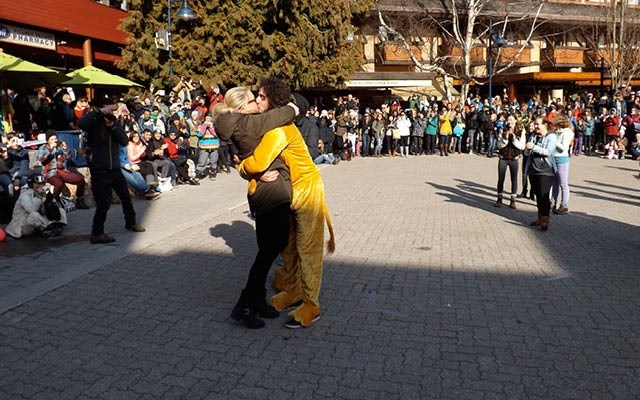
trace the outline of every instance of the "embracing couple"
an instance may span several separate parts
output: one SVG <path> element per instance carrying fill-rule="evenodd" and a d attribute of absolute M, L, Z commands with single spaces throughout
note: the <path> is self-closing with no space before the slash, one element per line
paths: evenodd
<path fill-rule="evenodd" d="M 334 234 L 324 197 L 324 188 L 319 172 L 312 160 L 302 136 L 292 121 L 302 111 L 291 101 L 291 91 L 287 84 L 276 78 L 266 78 L 261 81 L 257 97 L 246 87 L 236 87 L 227 92 L 222 103 L 215 106 L 213 115 L 219 137 L 223 140 L 231 140 L 237 148 L 241 162 L 238 169 L 242 177 L 248 180 L 248 200 L 251 211 L 255 215 L 258 252 L 250 271 L 247 283 L 231 315 L 233 319 L 244 322 L 249 329 L 263 328 L 265 324 L 261 318 L 277 318 L 282 310 L 293 308 L 289 315 L 290 319 L 284 326 L 292 329 L 310 326 L 320 318 L 319 291 L 321 286 L 324 254 L 324 223 L 328 226 L 330 237 L 327 247 L 330 254 L 335 248 Z M 265 283 L 270 267 L 281 252 L 284 266 L 277 270 L 274 285 L 279 292 L 267 301 Z"/>

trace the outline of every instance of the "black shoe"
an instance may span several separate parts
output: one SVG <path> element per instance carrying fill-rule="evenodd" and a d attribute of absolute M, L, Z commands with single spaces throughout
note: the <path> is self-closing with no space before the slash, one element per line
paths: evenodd
<path fill-rule="evenodd" d="M 249 296 L 245 290 L 243 290 L 240 297 L 231 314 L 231 318 L 237 321 L 240 321 L 244 323 L 248 329 L 259 329 L 265 327 L 265 322 L 258 317 L 256 311 L 250 306 L 251 302 Z"/>
<path fill-rule="evenodd" d="M 190 185 L 200 185 L 199 181 L 196 180 L 192 178 L 187 181 Z"/>
<path fill-rule="evenodd" d="M 297 321 L 293 318 L 290 319 L 290 320 L 285 323 L 285 327 L 289 329 L 294 329 L 305 328 L 301 323 Z M 321 318 L 319 313 L 317 316 L 313 318 L 312 323 L 317 321 Z"/>
<path fill-rule="evenodd" d="M 90 238 L 90 243 L 93 244 L 105 244 L 112 243 L 116 241 L 116 239 L 107 235 L 103 233 L 104 234 L 95 235 L 91 235 Z"/>
<path fill-rule="evenodd" d="M 88 209 L 90 208 L 85 202 L 83 197 L 78 197 L 76 200 L 76 209 Z"/>
<path fill-rule="evenodd" d="M 274 319 L 279 317 L 279 312 L 272 306 L 266 301 L 266 295 L 267 291 L 265 288 L 260 294 L 258 298 L 254 299 L 253 306 L 254 309 L 260 317 L 270 319 Z"/>
<path fill-rule="evenodd" d="M 217 177 L 217 170 L 210 170 L 209 173 L 209 179 L 213 181 L 215 181 Z"/>
<path fill-rule="evenodd" d="M 495 203 L 494 206 L 497 207 L 501 207 L 503 203 L 502 202 L 502 198 L 498 198 Z"/>

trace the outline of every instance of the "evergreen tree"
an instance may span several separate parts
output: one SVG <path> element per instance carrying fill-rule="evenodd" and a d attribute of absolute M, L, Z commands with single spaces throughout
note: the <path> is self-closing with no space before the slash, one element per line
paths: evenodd
<path fill-rule="evenodd" d="M 362 64 L 361 47 L 348 44 L 347 37 L 354 29 L 352 24 L 371 9 L 374 0 L 190 0 L 189 4 L 199 18 L 188 23 L 172 19 L 173 65 L 176 76 L 184 75 L 212 82 L 220 82 L 228 86 L 256 83 L 263 76 L 278 76 L 286 80 L 296 89 L 318 86 L 339 86 Z M 168 84 L 169 72 L 168 56 L 166 51 L 155 49 L 154 34 L 159 29 L 166 29 L 168 1 L 132 0 L 129 5 L 129 15 L 121 24 L 120 29 L 128 33 L 127 43 L 118 66 L 127 71 L 128 77 L 136 81 L 163 87 Z"/>

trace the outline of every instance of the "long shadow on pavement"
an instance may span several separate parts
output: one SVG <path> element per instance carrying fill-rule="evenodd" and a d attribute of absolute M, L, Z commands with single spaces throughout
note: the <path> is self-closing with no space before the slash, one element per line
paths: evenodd
<path fill-rule="evenodd" d="M 321 298 L 322 317 L 312 328 L 294 331 L 283 328 L 286 316 L 268 322 L 265 330 L 249 331 L 227 317 L 246 276 L 248 255 L 231 257 L 221 253 L 185 251 L 167 255 L 138 254 L 78 279 L 0 316 L 0 397 L 11 398 L 208 398 L 272 398 L 439 399 L 520 398 L 563 399 L 635 398 L 640 395 L 638 293 L 636 270 L 601 264 L 598 259 L 588 265 L 568 262 L 575 275 L 561 280 L 529 273 L 490 273 L 477 270 L 445 270 L 439 265 L 419 265 L 407 262 L 368 262 L 345 259 L 328 259 Z M 457 200 L 473 205 L 468 193 Z"/>

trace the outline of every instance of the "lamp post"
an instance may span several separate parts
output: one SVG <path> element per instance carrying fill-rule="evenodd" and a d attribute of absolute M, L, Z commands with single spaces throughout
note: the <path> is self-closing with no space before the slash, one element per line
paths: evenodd
<path fill-rule="evenodd" d="M 492 97 L 492 91 L 493 69 L 492 50 L 494 45 L 499 48 L 506 44 L 506 40 L 503 38 L 501 33 L 499 31 L 496 38 L 493 37 L 493 24 L 491 20 L 490 22 L 488 32 L 489 39 L 488 56 L 488 75 L 489 105 L 490 109 L 493 98 Z"/>
<path fill-rule="evenodd" d="M 168 2 L 167 26 L 169 61 L 169 73 L 171 77 L 173 75 L 172 54 L 172 45 L 171 22 L 171 4 L 181 0 L 167 0 Z M 177 19 L 185 21 L 190 21 L 196 18 L 195 14 L 188 5 L 187 0 L 183 0 L 182 6 L 180 8 L 176 16 Z"/>

